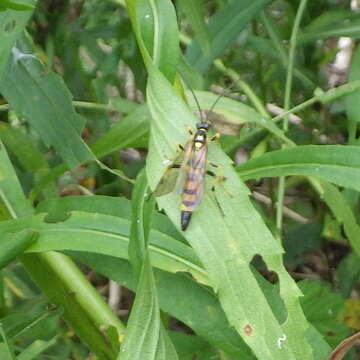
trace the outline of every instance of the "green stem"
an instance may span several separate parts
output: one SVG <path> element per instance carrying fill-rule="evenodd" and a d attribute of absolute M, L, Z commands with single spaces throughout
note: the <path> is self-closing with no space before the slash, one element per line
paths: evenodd
<path fill-rule="evenodd" d="M 289 59 L 286 53 L 284 46 L 275 26 L 271 18 L 267 15 L 265 11 L 262 11 L 260 15 L 261 20 L 269 36 L 269 37 L 278 53 L 280 59 L 283 66 L 287 68 L 289 63 Z M 294 68 L 294 76 L 301 80 L 304 85 L 305 86 L 310 89 L 315 89 L 316 85 L 312 80 L 308 78 L 305 74 L 295 67 Z"/>
<path fill-rule="evenodd" d="M 230 78 L 245 94 L 249 99 L 260 114 L 265 118 L 269 118 L 269 115 L 265 107 L 259 98 L 250 86 L 249 84 L 242 80 L 240 74 L 232 69 L 226 67 L 220 59 L 215 59 L 212 64 L 221 72 Z M 180 40 L 183 44 L 188 45 L 190 44 L 191 40 L 189 37 L 182 33 L 180 33 Z"/>
<path fill-rule="evenodd" d="M 300 4 L 298 8 L 294 23 L 290 40 L 290 44 L 289 51 L 286 81 L 285 89 L 284 104 L 284 110 L 287 111 L 290 109 L 291 92 L 293 76 L 293 72 L 295 56 L 296 44 L 297 36 L 302 16 L 306 6 L 307 0 L 301 0 Z M 278 232 L 279 237 L 281 238 L 282 227 L 283 223 L 283 211 L 285 191 L 285 177 L 280 177 L 279 182 L 278 194 L 277 198 L 276 211 L 276 225 Z M 285 133 L 288 129 L 288 116 L 286 114 L 283 118 L 284 118 L 283 127 Z"/>
<path fill-rule="evenodd" d="M 121 111 L 117 108 L 109 104 L 96 103 L 92 102 L 80 101 L 72 101 L 73 105 L 78 108 L 96 110 L 104 111 L 123 112 L 123 111 Z M 0 106 L 0 112 L 3 111 L 8 111 L 9 109 L 9 104 L 3 104 L 1 105 Z M 133 103 L 124 99 L 121 100 L 124 102 L 124 106 L 132 106 L 136 103 Z"/>
<path fill-rule="evenodd" d="M 269 114 L 259 98 L 249 85 L 245 81 L 241 80 L 240 74 L 235 71 L 231 69 L 226 67 L 220 59 L 216 59 L 213 63 L 217 69 L 233 80 L 236 85 L 242 90 L 249 99 L 260 114 L 265 118 L 269 118 Z"/>

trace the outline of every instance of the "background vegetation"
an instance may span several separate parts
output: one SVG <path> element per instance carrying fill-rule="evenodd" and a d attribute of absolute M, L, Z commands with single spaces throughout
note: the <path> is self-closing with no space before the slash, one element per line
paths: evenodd
<path fill-rule="evenodd" d="M 357 1 L 329 0 L 306 1 L 264 0 L 185 0 L 67 1 L 0 0 L 0 359 L 125 359 L 240 360 L 343 359 L 346 346 L 331 353 L 339 343 L 360 329 L 359 317 L 360 231 L 359 225 L 360 153 L 357 126 L 359 121 L 360 55 L 356 40 L 360 35 L 360 18 Z M 189 136 L 186 128 L 195 126 L 197 106 L 189 89 L 193 89 L 202 109 L 209 109 L 222 91 L 225 95 L 214 110 L 241 132 L 222 136 L 220 144 L 209 145 L 209 160 L 222 166 L 226 181 L 213 187 L 213 180 L 206 179 L 206 194 L 186 233 L 179 230 L 179 195 L 175 193 L 156 199 L 149 194 L 163 175 L 167 162 L 175 156 L 177 143 L 185 144 Z M 357 356 L 354 348 L 345 356 L 353 360 Z"/>

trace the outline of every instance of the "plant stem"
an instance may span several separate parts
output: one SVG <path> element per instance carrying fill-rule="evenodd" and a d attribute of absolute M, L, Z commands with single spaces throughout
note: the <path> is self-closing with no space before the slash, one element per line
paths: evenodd
<path fill-rule="evenodd" d="M 260 12 L 260 18 L 278 54 L 282 64 L 285 67 L 287 67 L 289 63 L 289 59 L 287 55 L 283 44 L 279 35 L 272 19 L 267 15 L 265 11 Z M 294 76 L 298 78 L 298 79 L 302 81 L 303 85 L 310 89 L 314 89 L 317 85 L 303 73 L 298 69 L 294 66 Z"/>
<path fill-rule="evenodd" d="M 301 0 L 300 4 L 298 8 L 294 23 L 290 40 L 289 55 L 287 70 L 286 83 L 285 89 L 284 104 L 284 109 L 286 113 L 290 108 L 290 104 L 292 83 L 294 62 L 295 58 L 296 42 L 301 19 L 306 6 L 307 0 Z M 279 177 L 279 184 L 277 200 L 276 211 L 276 225 L 278 232 L 279 239 L 281 237 L 282 228 L 283 222 L 283 210 L 285 191 L 285 177 Z M 288 115 L 283 116 L 283 120 L 284 118 L 283 127 L 285 133 L 288 129 Z"/>
<path fill-rule="evenodd" d="M 249 99 L 260 114 L 264 117 L 269 119 L 269 115 L 265 107 L 259 98 L 256 94 L 252 89 L 249 84 L 242 80 L 240 74 L 232 69 L 226 67 L 220 59 L 216 59 L 213 63 L 217 69 L 226 75 L 233 80 L 235 84 L 241 88 L 241 89 Z"/>
<path fill-rule="evenodd" d="M 114 111 L 118 112 L 119 110 L 113 106 L 109 104 L 105 104 L 89 102 L 81 101 L 72 101 L 73 105 L 78 108 L 91 109 L 95 110 L 110 111 Z M 9 110 L 9 104 L 3 104 L 1 105 L 0 106 L 0 112 Z"/>
<path fill-rule="evenodd" d="M 219 71 L 223 73 L 231 79 L 245 94 L 249 99 L 260 114 L 265 118 L 269 118 L 269 114 L 259 98 L 253 90 L 249 84 L 242 80 L 240 74 L 232 69 L 226 67 L 223 62 L 219 59 L 214 59 L 213 64 Z M 186 34 L 180 33 L 180 40 L 183 44 L 188 45 L 190 44 L 191 40 Z"/>

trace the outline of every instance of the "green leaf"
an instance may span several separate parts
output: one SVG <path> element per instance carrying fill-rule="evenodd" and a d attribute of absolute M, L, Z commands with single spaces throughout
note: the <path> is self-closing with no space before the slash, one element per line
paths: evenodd
<path fill-rule="evenodd" d="M 360 276 L 360 258 L 358 254 L 352 252 L 342 259 L 339 264 L 336 270 L 336 275 L 338 282 L 339 290 L 344 298 L 349 298 L 351 293 L 352 289 L 358 284 Z"/>
<path fill-rule="evenodd" d="M 36 304 L 32 304 L 31 308 L 24 306 L 24 308 L 20 308 L 20 311 L 12 313 L 2 318 L 1 321 L 3 327 L 8 337 L 9 341 L 19 340 L 23 337 L 34 335 L 39 335 L 39 330 L 44 323 L 50 331 L 51 327 L 49 321 L 56 323 L 64 311 L 60 308 L 55 308 L 53 309 L 49 307 L 47 302 L 42 299 L 36 298 L 37 302 Z"/>
<path fill-rule="evenodd" d="M 216 104 L 214 111 L 219 114 L 225 117 L 227 122 L 234 126 L 238 126 L 239 127 L 247 123 L 254 123 L 265 129 L 292 147 L 293 142 L 287 138 L 283 131 L 272 121 L 263 117 L 251 107 L 238 101 L 223 96 Z M 199 103 L 202 110 L 211 109 L 212 105 L 218 100 L 219 95 L 206 91 L 194 91 L 195 95 Z M 189 90 L 186 94 L 189 105 L 194 112 L 198 111 L 197 105 L 193 96 Z"/>
<path fill-rule="evenodd" d="M 170 331 L 169 334 L 172 341 L 181 360 L 191 360 L 195 358 L 206 360 L 205 354 L 211 353 L 210 357 L 211 355 L 215 360 L 218 353 L 218 349 L 213 348 L 210 344 L 205 341 L 200 337 L 195 335 L 192 335 L 177 331 Z M 211 357 L 207 358 L 211 360 Z"/>
<path fill-rule="evenodd" d="M 331 290 L 330 285 L 324 282 L 316 280 L 304 280 L 299 283 L 300 288 L 303 292 L 304 296 L 301 301 L 305 313 L 310 322 L 319 330 L 326 340 L 332 347 L 337 345 L 342 340 L 349 335 L 350 329 L 340 320 L 342 314 L 345 310 L 345 300 L 338 294 Z"/>
<path fill-rule="evenodd" d="M 155 197 L 148 194 L 148 184 L 145 172 L 143 169 L 137 177 L 137 179 L 132 194 L 132 210 L 129 249 L 129 259 L 136 274 L 140 277 L 141 270 L 143 266 L 143 262 L 147 251 L 149 234 L 151 226 L 152 216 L 155 205 Z"/>
<path fill-rule="evenodd" d="M 15 355 L 16 354 L 12 354 L 8 347 L 5 343 L 0 343 L 0 357 L 5 360 L 16 360 Z"/>
<path fill-rule="evenodd" d="M 0 241 L 0 269 L 4 267 L 25 251 L 28 248 L 35 243 L 37 235 L 29 230 L 24 230 L 26 231 L 11 235 L 7 236 L 3 236 Z"/>
<path fill-rule="evenodd" d="M 352 247 L 359 256 L 360 254 L 360 227 L 357 222 L 357 220 L 350 206 L 349 206 L 341 192 L 334 186 L 326 182 L 321 182 L 322 192 L 322 196 L 324 200 L 331 210 L 335 217 L 338 222 L 343 225 L 345 233 L 348 238 L 350 242 Z"/>
<path fill-rule="evenodd" d="M 143 147 L 147 145 L 148 131 L 149 133 L 150 114 L 146 106 L 143 105 L 138 107 L 128 115 L 111 127 L 109 131 L 94 142 L 91 146 L 91 148 L 95 155 L 100 158 L 112 152 L 131 147 Z"/>
<path fill-rule="evenodd" d="M 211 49 L 210 44 L 210 36 L 206 25 L 204 19 L 205 15 L 203 10 L 204 4 L 200 2 L 196 1 L 188 0 L 180 0 L 179 2 L 181 7 L 185 13 L 186 17 L 196 36 L 196 38 L 200 44 L 202 51 L 205 55 L 208 55 Z"/>
<path fill-rule="evenodd" d="M 122 324 L 106 305 L 100 296 L 89 283 L 84 276 L 65 255 L 54 253 L 46 254 L 26 254 L 21 256 L 21 261 L 39 286 L 54 303 L 62 306 L 65 310 L 64 317 L 76 331 L 77 335 L 85 341 L 95 353 L 103 355 L 105 359 L 112 359 L 115 355 L 114 349 L 111 348 L 99 330 L 100 325 L 114 326 L 121 334 Z M 25 218 L 34 212 L 23 193 L 15 172 L 8 158 L 5 148 L 1 143 L 0 154 L 0 195 L 14 220 L 0 222 L 0 233 L 2 237 L 9 233 L 6 229 L 9 224 L 15 230 L 14 234 L 23 230 L 32 229 L 32 217 Z M 76 292 L 76 297 L 68 296 L 72 291 Z"/>
<path fill-rule="evenodd" d="M 8 101 L 16 113 L 19 118 L 27 120 L 34 128 L 38 133 L 47 146 L 53 146 L 64 161 L 71 168 L 76 167 L 85 162 L 95 158 L 85 143 L 81 138 L 80 133 L 82 126 L 82 120 L 73 108 L 71 95 L 62 80 L 59 76 L 47 70 L 33 54 L 26 52 L 27 47 L 22 48 L 13 48 L 12 53 L 2 77 L 0 79 L 0 91 Z"/>
<path fill-rule="evenodd" d="M 321 235 L 322 227 L 319 223 L 313 222 L 298 225 L 291 229 L 291 231 L 285 234 L 283 245 L 286 251 L 284 258 L 286 264 L 293 266 L 294 265 L 302 264 L 305 260 L 303 255 L 307 252 L 316 249 L 320 249 L 321 239 Z"/>
<path fill-rule="evenodd" d="M 310 23 L 305 26 L 305 31 L 309 33 L 317 30 L 326 28 L 330 28 L 340 22 L 349 22 L 360 17 L 357 13 L 350 10 L 344 10 L 340 8 L 338 9 L 321 12 L 319 16 L 310 21 Z"/>
<path fill-rule="evenodd" d="M 248 360 L 254 359 L 250 350 L 245 344 L 233 328 L 229 326 L 228 322 L 217 298 L 215 294 L 205 287 L 200 285 L 185 274 L 178 273 L 173 274 L 155 269 L 154 271 L 159 299 L 159 304 L 162 310 L 181 321 L 194 330 L 194 332 L 218 348 L 237 359 Z M 83 252 L 71 252 L 71 256 L 100 273 L 109 278 L 134 291 L 136 290 L 135 279 L 128 261 L 117 259 L 113 257 Z"/>
<path fill-rule="evenodd" d="M 17 127 L 14 127 L 4 122 L 0 122 L 0 135 L 1 139 L 6 147 L 15 155 L 19 163 L 30 173 L 34 173 L 42 169 L 46 169 L 48 166 L 43 155 L 34 145 L 34 140 L 32 139 Z"/>
<path fill-rule="evenodd" d="M 179 38 L 176 15 L 173 5 L 169 1 L 141 0 L 126 0 L 129 11 L 137 17 L 137 27 L 135 33 L 139 35 L 143 40 L 140 49 L 143 53 L 143 57 L 145 51 L 152 57 L 155 64 L 171 83 L 174 81 L 177 63 L 180 55 Z M 149 61 L 145 59 L 144 62 Z"/>
<path fill-rule="evenodd" d="M 281 261 L 281 249 L 266 227 L 248 199 L 248 191 L 241 183 L 231 167 L 231 163 L 216 145 L 209 147 L 209 158 L 212 163 L 221 164 L 224 168 L 224 173 L 227 179 L 225 184 L 217 187 L 215 194 L 211 191 L 211 184 L 206 184 L 206 193 L 200 207 L 194 216 L 185 236 L 195 250 L 207 270 L 212 287 L 219 292 L 220 301 L 230 323 L 235 328 L 258 357 L 269 359 L 296 359 L 301 354 L 302 358 L 310 358 L 310 350 L 305 340 L 300 346 L 298 334 L 300 322 L 304 332 L 307 326 L 297 299 L 299 293 L 294 282 L 288 275 Z M 148 176 L 151 185 L 154 189 L 164 170 L 163 162 L 175 154 L 171 152 L 177 140 L 184 144 L 187 138 L 186 128 L 194 125 L 196 120 L 176 95 L 161 74 L 149 68 L 148 101 L 153 119 L 147 168 Z M 288 308 L 289 317 L 286 323 L 280 326 L 273 314 L 264 295 L 249 268 L 249 263 L 255 254 L 261 254 L 270 269 L 278 273 L 281 285 L 281 296 Z M 179 195 L 170 194 L 158 199 L 159 205 L 179 228 Z M 284 338 L 284 333 L 287 339 L 286 346 L 278 345 L 278 340 Z M 267 325 L 267 334 L 261 331 L 264 320 Z M 271 338 L 266 336 L 272 333 Z"/>
<path fill-rule="evenodd" d="M 360 33 L 360 19 L 355 19 L 357 20 L 346 21 L 336 24 L 332 24 L 328 26 L 320 27 L 315 30 L 313 30 L 299 34 L 298 39 L 298 45 L 300 46 L 308 44 L 310 42 L 328 39 L 329 38 L 348 37 L 357 38 Z"/>
<path fill-rule="evenodd" d="M 49 252 L 45 254 L 37 254 L 35 258 L 33 254 L 24 254 L 21 259 L 24 266 L 31 271 L 32 278 L 40 288 L 44 291 L 51 302 L 64 310 L 64 318 L 71 326 L 79 337 L 88 345 L 90 349 L 102 359 L 111 360 L 115 358 L 118 350 L 107 338 L 107 332 L 110 327 L 114 327 L 117 331 L 119 338 L 123 332 L 123 325 L 107 306 L 103 299 L 87 280 L 80 271 L 68 257 L 54 252 Z"/>
<path fill-rule="evenodd" d="M 248 197 L 248 190 L 240 182 L 231 165 L 230 159 L 226 158 L 220 148 L 214 145 L 209 147 L 209 159 L 214 163 L 223 165 L 226 184 L 217 186 L 216 193 L 211 192 L 211 184 L 206 184 L 206 194 L 185 235 L 206 268 L 212 288 L 218 292 L 221 304 L 231 325 L 235 328 L 258 357 L 269 359 L 282 359 L 311 358 L 311 351 L 304 336 L 299 336 L 299 332 L 304 335 L 308 326 L 302 312 L 298 299 L 300 293 L 294 282 L 289 276 L 283 266 L 281 258 L 282 250 L 279 243 L 274 239 L 259 215 L 252 206 Z M 161 72 L 153 64 L 148 53 L 144 48 L 136 12 L 132 7 L 131 18 L 149 75 L 147 87 L 148 104 L 153 118 L 147 167 L 147 174 L 151 188 L 155 189 L 166 167 L 165 161 L 174 156 L 175 145 L 177 141 L 185 143 L 188 137 L 186 130 L 188 126 L 194 126 L 196 119 L 176 94 Z M 269 269 L 278 273 L 280 281 L 280 295 L 288 311 L 288 317 L 285 323 L 279 324 L 248 265 L 255 254 L 261 254 Z M 179 227 L 179 195 L 170 194 L 158 199 L 159 206 L 164 209 L 172 221 Z M 285 335 L 286 341 L 284 345 L 281 341 Z M 266 322 L 266 334 L 263 326 Z"/>
<path fill-rule="evenodd" d="M 18 355 L 17 360 L 34 360 L 39 359 L 39 356 L 45 351 L 49 348 L 56 344 L 57 340 L 57 337 L 55 337 L 50 340 L 46 341 L 40 340 L 39 339 L 35 341 L 28 346 Z"/>
<path fill-rule="evenodd" d="M 12 344 L 10 344 L 9 340 L 5 331 L 4 332 L 2 321 L 0 321 L 0 335 L 3 341 L 3 342 L 0 343 L 0 355 L 1 355 L 6 359 L 12 360 L 16 360 L 15 352 L 13 348 Z"/>
<path fill-rule="evenodd" d="M 118 358 L 118 360 L 141 360 L 146 359 L 153 360 L 174 360 L 178 359 L 175 349 L 165 329 L 161 323 L 157 292 L 154 278 L 148 256 L 145 256 L 134 303 L 129 319 L 125 336 Z"/>
<path fill-rule="evenodd" d="M 240 183 L 230 164 L 230 160 L 225 157 L 219 148 L 214 145 L 209 148 L 210 161 L 224 166 L 224 173 L 227 179 L 224 185 L 230 189 L 232 196 L 220 185 L 216 191 L 216 201 L 208 183 L 206 194 L 187 231 L 186 236 L 207 270 L 213 288 L 219 292 L 220 301 L 229 321 L 257 355 L 258 357 L 270 359 L 295 359 L 301 354 L 302 358 L 310 358 L 310 349 L 305 341 L 299 344 L 299 326 L 301 322 L 302 331 L 306 331 L 307 326 L 297 298 L 300 294 L 295 284 L 286 272 L 281 261 L 281 248 L 272 236 L 251 204 L 247 195 L 248 191 Z M 186 129 L 197 121 L 173 91 L 170 85 L 158 70 L 152 66 L 151 62 L 146 60 L 149 74 L 147 93 L 149 106 L 153 119 L 147 168 L 148 178 L 153 189 L 156 185 L 165 169 L 164 159 L 172 157 L 176 141 L 185 142 L 187 138 Z M 268 267 L 279 275 L 281 286 L 280 294 L 288 308 L 288 321 L 282 326 L 278 323 L 249 267 L 249 263 L 255 254 L 261 254 Z M 179 226 L 179 196 L 172 194 L 158 199 L 159 206 L 165 209 L 168 216 Z M 267 334 L 272 334 L 270 339 L 262 332 L 264 320 L 267 325 Z M 286 345 L 278 342 L 284 338 L 285 333 Z M 241 239 L 235 234 L 242 234 Z M 246 295 L 252 293 L 251 299 Z M 221 244 L 217 239 L 222 239 Z"/>
<path fill-rule="evenodd" d="M 199 44 L 195 39 L 188 48 L 186 56 L 188 61 L 202 73 L 204 73 L 211 63 L 223 53 L 239 35 L 239 34 L 261 10 L 271 0 L 244 0 L 242 1 L 233 1 L 215 14 L 210 20 L 208 26 L 210 37 L 211 49 L 210 54 L 203 53 Z"/>
<path fill-rule="evenodd" d="M 34 8 L 34 6 L 26 3 L 21 2 L 17 2 L 10 0 L 0 0 L 0 11 L 2 11 L 6 9 L 9 9 L 17 11 L 26 11 L 33 10 Z"/>
<path fill-rule="evenodd" d="M 321 145 L 306 145 L 302 146 L 270 152 L 249 161 L 236 167 L 238 174 L 243 180 L 256 179 L 267 177 L 272 177 L 294 175 L 312 176 L 346 187 L 360 191 L 360 148 L 355 146 Z"/>
<path fill-rule="evenodd" d="M 0 45 L 0 79 L 4 71 L 4 69 L 12 48 L 17 40 L 21 35 L 32 13 L 31 11 L 20 11 L 9 10 L 0 12 L 0 36 L 1 40 Z M 34 2 L 30 0 L 27 0 L 22 2 L 29 6 L 33 6 Z"/>
<path fill-rule="evenodd" d="M 24 195 L 20 184 L 17 177 L 14 169 L 9 159 L 4 145 L 0 141 L 0 197 L 2 201 L 5 205 L 11 217 L 15 218 L 32 214 L 32 208 L 27 200 Z"/>
<path fill-rule="evenodd" d="M 9 123 L 0 122 L 0 137 L 9 151 L 14 155 L 21 166 L 29 173 L 34 176 L 34 180 L 35 182 L 39 180 L 44 176 L 49 173 L 49 168 L 44 156 L 36 147 L 33 139 L 23 133 L 18 127 L 14 127 L 8 124 Z M 42 192 L 46 195 L 53 197 L 57 197 L 57 190 L 54 183 L 42 187 Z"/>

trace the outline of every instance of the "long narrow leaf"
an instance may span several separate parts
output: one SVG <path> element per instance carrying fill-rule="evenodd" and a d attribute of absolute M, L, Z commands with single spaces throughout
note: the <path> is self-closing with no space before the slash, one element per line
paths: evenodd
<path fill-rule="evenodd" d="M 220 56 L 224 50 L 228 48 L 231 43 L 238 37 L 240 33 L 245 27 L 261 10 L 270 0 L 245 0 L 241 1 L 233 1 L 213 16 L 208 25 L 211 42 L 211 49 L 210 54 L 203 53 L 199 44 L 195 39 L 188 48 L 186 56 L 190 64 L 192 64 L 202 73 L 206 70 L 213 60 Z"/>
<path fill-rule="evenodd" d="M 321 145 L 305 145 L 293 148 L 275 151 L 268 153 L 237 166 L 238 175 L 244 180 L 257 179 L 264 177 L 272 177 L 292 175 L 301 175 L 317 177 L 335 184 L 360 191 L 360 148 L 355 146 Z"/>

